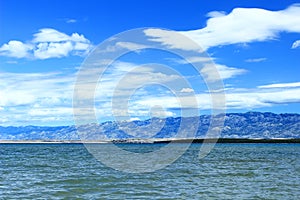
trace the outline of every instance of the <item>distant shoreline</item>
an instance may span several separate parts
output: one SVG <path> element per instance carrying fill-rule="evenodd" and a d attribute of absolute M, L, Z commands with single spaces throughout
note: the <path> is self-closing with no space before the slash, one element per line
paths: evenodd
<path fill-rule="evenodd" d="M 205 139 L 205 141 L 201 138 L 192 139 L 186 138 L 182 139 L 174 138 L 166 138 L 162 139 L 125 139 L 103 140 L 98 140 L 84 141 L 84 142 L 80 140 L 0 140 L 0 144 L 81 144 L 85 143 L 90 144 L 105 144 L 109 143 L 126 144 L 148 144 L 167 143 L 171 143 L 169 142 L 176 143 L 204 143 L 202 142 L 209 143 L 216 143 L 214 142 L 221 143 L 300 143 L 300 138 L 289 139 L 283 138 L 264 139 L 258 138 L 245 139 L 243 138 L 233 138 Z"/>

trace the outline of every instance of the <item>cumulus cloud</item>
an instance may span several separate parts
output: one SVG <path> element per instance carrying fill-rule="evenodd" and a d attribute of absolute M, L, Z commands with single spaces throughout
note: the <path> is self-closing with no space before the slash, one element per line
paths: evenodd
<path fill-rule="evenodd" d="M 62 32 L 60 32 L 54 29 L 48 28 L 44 28 L 39 30 L 39 32 L 34 34 L 32 40 L 26 43 L 19 41 L 14 40 L 10 41 L 6 44 L 3 44 L 0 48 L 0 55 L 18 58 L 30 58 L 41 59 L 56 58 L 65 57 L 71 55 L 83 55 L 87 53 L 91 50 L 92 46 L 91 42 L 82 35 L 75 33 L 68 35 Z"/>
<path fill-rule="evenodd" d="M 296 49 L 296 48 L 300 47 L 300 40 L 295 41 L 292 45 L 292 49 Z"/>
<path fill-rule="evenodd" d="M 38 33 L 34 34 L 34 37 L 33 42 L 37 43 L 42 42 L 63 42 L 67 41 L 78 42 L 86 43 L 90 42 L 82 35 L 77 34 L 79 33 L 74 33 L 71 35 L 70 36 L 64 33 L 58 31 L 54 29 L 48 28 L 43 28 L 45 29 L 40 29 Z"/>
<path fill-rule="evenodd" d="M 59 43 L 60 42 L 52 43 L 53 42 L 48 43 L 44 42 L 45 43 L 41 43 L 37 44 L 36 48 L 34 51 L 34 57 L 40 59 L 55 58 L 55 57 L 59 58 L 60 57 L 64 57 L 68 55 L 73 49 L 72 43 L 71 42 L 67 42 Z"/>
<path fill-rule="evenodd" d="M 195 41 L 205 50 L 211 47 L 233 44 L 256 42 L 276 39 L 279 37 L 279 33 L 283 32 L 300 33 L 300 4 L 295 4 L 283 10 L 273 11 L 257 8 L 235 8 L 227 15 L 222 12 L 215 11 L 208 14 L 209 18 L 206 27 L 197 30 L 183 31 L 179 31 L 179 32 Z M 156 29 L 149 29 L 144 32 L 149 38 L 150 40 L 159 42 L 172 48 L 190 50 L 195 50 L 199 51 L 199 47 L 194 45 L 182 43 L 174 38 L 171 31 Z M 297 42 L 294 46 L 298 46 Z"/>
<path fill-rule="evenodd" d="M 30 52 L 33 48 L 33 45 L 29 44 L 25 44 L 22 42 L 14 40 L 12 40 L 7 43 L 8 44 L 3 44 L 0 48 L 0 55 L 11 57 L 21 58 L 30 56 L 29 55 L 29 50 Z"/>

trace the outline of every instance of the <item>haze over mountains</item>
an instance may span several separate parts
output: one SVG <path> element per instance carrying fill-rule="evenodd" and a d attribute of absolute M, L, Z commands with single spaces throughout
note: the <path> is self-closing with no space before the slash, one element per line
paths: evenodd
<path fill-rule="evenodd" d="M 248 112 L 246 113 L 232 113 L 226 114 L 224 126 L 221 133 L 220 138 L 262 138 L 266 139 L 279 138 L 300 138 L 300 114 L 281 114 L 254 112 Z M 175 118 L 171 117 L 165 119 L 153 118 L 145 121 L 119 122 L 120 123 L 110 121 L 98 124 L 89 124 L 78 127 L 82 137 L 97 139 L 116 139 L 139 138 L 175 138 L 182 118 L 180 117 Z M 72 125 L 72 126 L 45 127 L 43 126 L 21 126 L 17 127 L 9 126 L 8 127 L 0 126 L 0 140 L 79 140 L 80 138 L 77 132 L 76 127 Z M 207 131 L 211 120 L 210 115 L 202 115 L 199 117 L 194 117 L 184 118 L 189 122 L 188 126 L 182 127 L 182 131 L 187 133 L 198 125 L 194 122 L 199 122 L 199 126 L 195 136 L 197 138 L 204 138 Z"/>

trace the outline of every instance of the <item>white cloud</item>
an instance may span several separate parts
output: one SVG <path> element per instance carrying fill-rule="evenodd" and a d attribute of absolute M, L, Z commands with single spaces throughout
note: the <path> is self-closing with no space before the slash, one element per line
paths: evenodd
<path fill-rule="evenodd" d="M 198 41 L 193 41 L 184 36 L 184 34 L 181 35 L 174 31 L 157 29 L 155 28 L 150 28 L 152 29 L 147 29 L 144 31 L 145 35 L 150 37 L 149 40 L 156 42 L 158 42 L 168 47 L 168 48 L 175 49 L 194 50 L 201 52 L 203 51 L 200 46 L 196 43 Z M 190 38 L 193 39 L 195 38 Z"/>
<path fill-rule="evenodd" d="M 292 45 L 292 49 L 295 49 L 299 47 L 300 45 L 300 40 L 295 41 Z"/>
<path fill-rule="evenodd" d="M 243 74 L 247 72 L 245 69 L 241 69 L 232 67 L 229 67 L 225 65 L 215 63 L 211 62 L 215 59 L 214 58 L 206 57 L 202 57 L 198 56 L 200 57 L 189 57 L 185 59 L 187 60 L 179 59 L 170 59 L 173 61 L 180 64 L 199 63 L 203 63 L 203 67 L 200 71 L 201 73 L 207 81 L 212 82 L 219 80 L 221 78 L 222 80 L 227 79 Z"/>
<path fill-rule="evenodd" d="M 135 51 L 141 49 L 147 48 L 148 46 L 141 44 L 129 42 L 118 42 L 117 41 L 116 46 L 130 50 Z"/>
<path fill-rule="evenodd" d="M 204 64 L 204 67 L 200 70 L 201 73 L 207 81 L 212 82 L 222 79 L 222 80 L 232 78 L 232 77 L 246 73 L 247 71 L 243 69 L 240 69 L 219 64 Z M 216 71 L 217 69 L 218 73 Z"/>
<path fill-rule="evenodd" d="M 190 64 L 197 63 L 209 63 L 213 61 L 214 59 L 214 58 L 206 56 L 207 57 L 203 56 L 196 56 L 198 57 L 194 56 L 196 57 L 188 57 L 184 60 L 185 59 L 178 59 L 172 58 L 167 60 L 170 60 L 176 63 L 181 64 L 188 64 L 192 63 Z"/>
<path fill-rule="evenodd" d="M 185 93 L 190 93 L 195 91 L 191 88 L 182 88 L 180 92 Z"/>
<path fill-rule="evenodd" d="M 245 62 L 253 63 L 258 62 L 262 62 L 267 60 L 267 58 L 252 58 L 250 59 L 246 59 Z"/>
<path fill-rule="evenodd" d="M 285 90 L 279 89 L 276 90 L 272 89 L 262 89 L 256 90 L 252 89 L 248 90 L 246 89 L 235 91 L 227 92 L 226 94 L 227 108 L 232 109 L 250 109 L 262 107 L 270 107 L 277 104 L 300 103 L 300 88 L 290 88 Z"/>
<path fill-rule="evenodd" d="M 33 108 L 29 110 L 28 115 L 32 117 L 39 117 L 52 116 L 57 116 L 68 115 L 72 114 L 72 107 L 56 107 L 54 108 Z"/>
<path fill-rule="evenodd" d="M 34 43 L 47 42 L 64 42 L 68 41 L 77 42 L 89 43 L 89 41 L 82 35 L 77 34 L 79 33 L 74 33 L 71 35 L 70 36 L 64 33 L 58 31 L 54 29 L 48 28 L 42 28 L 44 29 L 40 29 L 38 33 L 34 34 L 34 39 L 32 40 Z"/>
<path fill-rule="evenodd" d="M 11 57 L 21 58 L 30 56 L 29 55 L 29 51 L 33 49 L 33 46 L 29 44 L 25 44 L 19 41 L 13 40 L 12 40 L 7 43 L 8 44 L 3 44 L 0 48 L 0 55 Z"/>
<path fill-rule="evenodd" d="M 226 13 L 221 11 L 213 11 L 209 12 L 206 16 L 210 18 L 222 17 L 226 15 Z"/>
<path fill-rule="evenodd" d="M 55 73 L 0 73 L 0 107 L 5 108 L 5 112 L 0 115 L 0 121 L 6 122 L 3 125 L 20 124 L 47 124 L 52 123 L 59 124 L 69 123 L 73 120 L 72 115 L 72 101 L 73 87 L 75 76 L 73 75 L 66 75 Z M 47 121 L 41 122 L 45 119 L 51 119 L 51 121 Z"/>
<path fill-rule="evenodd" d="M 132 63 L 118 61 L 113 64 L 107 71 L 107 73 L 103 75 L 102 80 L 103 84 L 108 86 L 114 86 L 119 83 L 120 84 L 118 90 L 122 90 L 124 89 L 129 90 L 147 83 L 162 82 L 169 82 L 177 80 L 179 77 L 175 74 L 168 74 L 161 72 L 161 67 L 154 64 L 148 65 L 140 65 Z"/>
<path fill-rule="evenodd" d="M 226 109 L 244 109 L 246 110 L 264 107 L 269 107 L 280 104 L 300 103 L 300 88 L 289 88 L 284 90 L 280 89 L 230 89 L 226 91 Z M 195 108 L 195 104 L 193 104 L 192 100 L 192 96 L 177 97 L 167 96 L 162 96 L 160 97 L 152 97 L 144 98 L 136 102 L 139 106 L 150 107 L 159 105 L 166 110 L 170 109 L 191 108 Z M 196 94 L 196 96 L 198 103 L 196 108 L 204 110 L 212 109 L 211 97 L 209 93 L 203 93 L 201 94 Z M 183 106 L 179 105 L 179 98 L 181 102 L 185 102 Z"/>
<path fill-rule="evenodd" d="M 15 60 L 10 60 L 5 62 L 8 64 L 17 64 L 19 63 Z"/>
<path fill-rule="evenodd" d="M 68 19 L 67 18 L 66 23 L 76 23 L 78 21 L 75 19 Z"/>
<path fill-rule="evenodd" d="M 0 48 L 0 55 L 8 56 L 18 58 L 30 58 L 41 59 L 56 58 L 65 57 L 71 55 L 82 55 L 87 53 L 91 50 L 92 46 L 91 42 L 82 35 L 77 34 L 79 33 L 74 33 L 70 35 L 60 32 L 54 29 L 49 28 L 39 29 L 39 32 L 33 35 L 33 39 L 27 43 L 22 42 L 13 40 L 8 42 L 7 44 L 3 44 Z"/>
<path fill-rule="evenodd" d="M 107 45 L 105 49 L 100 49 L 96 48 L 97 53 L 103 53 L 114 52 L 118 51 L 122 49 L 126 49 L 130 51 L 140 52 L 142 50 L 146 48 L 147 48 L 151 47 L 143 44 L 132 42 L 118 41 L 120 42 L 116 42 L 113 44 Z M 111 41 L 111 42 L 117 39 L 113 37 L 108 39 Z"/>
<path fill-rule="evenodd" d="M 70 42 L 66 42 L 60 43 L 56 42 L 52 42 L 48 43 L 45 42 L 37 44 L 36 48 L 34 51 L 34 57 L 40 59 L 54 58 L 58 58 L 68 56 L 69 52 L 71 52 L 73 48 L 72 43 Z"/>
<path fill-rule="evenodd" d="M 179 31 L 179 32 L 195 41 L 205 50 L 211 47 L 224 45 L 255 42 L 258 41 L 263 41 L 276 39 L 281 32 L 289 32 L 300 33 L 300 4 L 295 4 L 283 10 L 273 11 L 256 8 L 236 8 L 226 15 L 222 12 L 210 12 L 206 27 L 197 30 L 185 31 Z M 200 51 L 198 47 L 190 43 L 186 44 L 175 38 L 171 31 L 156 29 L 147 29 L 144 33 L 151 38 L 150 40 L 159 42 L 171 48 Z"/>
<path fill-rule="evenodd" d="M 63 103 L 65 98 L 67 100 L 69 95 L 72 95 L 73 89 L 73 85 L 75 77 L 54 73 L 0 73 L 0 89 L 1 95 L 0 102 L 0 106 L 18 106 L 31 104 L 32 106 L 37 105 L 43 106 L 43 102 L 45 106 L 49 105 L 50 106 L 57 105 L 57 103 Z"/>
<path fill-rule="evenodd" d="M 175 116 L 175 114 L 173 112 L 164 110 L 162 109 L 163 110 L 158 109 L 151 109 L 151 117 L 163 118 Z M 155 108 L 155 106 L 153 107 Z"/>
<path fill-rule="evenodd" d="M 296 87 L 300 87 L 300 82 L 295 82 L 291 83 L 284 83 L 272 84 L 260 86 L 257 87 L 259 88 L 289 88 Z"/>
<path fill-rule="evenodd" d="M 73 122 L 72 107 L 73 89 L 75 78 L 75 74 L 64 75 L 55 73 L 0 73 L 0 109 L 1 113 L 0 118 L 0 123 L 5 125 L 44 124 L 54 124 L 56 125 L 69 124 Z M 211 109 L 211 97 L 210 93 L 206 92 L 196 94 L 197 104 L 193 102 L 194 97 L 192 95 L 193 88 L 186 87 L 182 87 L 177 90 L 186 93 L 179 97 L 176 97 L 171 93 L 164 91 L 155 91 L 151 93 L 142 90 L 133 98 L 128 99 L 129 103 L 129 119 L 138 117 L 143 119 L 147 116 L 151 116 L 150 108 L 160 105 L 162 109 L 152 113 L 153 116 L 173 116 L 177 113 L 173 110 L 196 108 L 204 110 Z M 281 83 L 262 86 L 250 89 L 226 89 L 226 105 L 227 109 L 251 109 L 263 107 L 269 107 L 279 104 L 300 103 L 300 82 L 293 83 Z M 112 115 L 111 97 L 115 86 L 122 77 L 122 73 L 115 76 L 108 75 L 103 81 L 101 89 L 96 92 L 96 101 L 97 115 L 107 119 Z M 178 82 L 177 77 L 173 76 L 167 77 L 167 75 L 159 74 L 154 70 L 145 69 L 140 71 L 147 82 L 156 81 L 162 78 L 162 85 L 168 81 Z M 121 94 L 115 98 L 122 98 L 122 95 L 126 94 L 126 89 L 133 90 L 130 92 L 135 92 L 135 83 L 127 84 L 125 80 L 126 87 L 122 84 L 125 88 L 119 88 Z M 115 107 L 115 113 L 122 115 L 127 115 L 127 111 L 117 105 Z M 142 79 L 135 79 L 140 73 L 131 74 L 129 79 L 138 84 L 142 83 Z M 130 66 L 134 68 L 134 64 L 124 63 L 124 71 L 131 71 Z M 113 70 L 121 69 L 122 63 L 118 63 Z M 146 74 L 150 76 L 145 78 Z"/>
<path fill-rule="evenodd" d="M 151 114 L 155 116 L 173 116 L 176 114 L 168 108 L 180 108 L 179 102 L 173 97 L 169 89 L 150 88 L 150 91 L 142 88 L 148 84 L 159 84 L 175 91 L 181 91 L 183 96 L 183 107 L 187 108 L 194 105 L 191 96 L 193 88 L 180 82 L 181 77 L 168 71 L 164 71 L 158 66 L 141 66 L 133 63 L 119 62 L 115 62 L 103 76 L 99 84 L 95 94 L 96 115 L 106 119 L 112 116 L 112 96 L 122 104 L 124 103 L 124 96 L 129 98 L 125 102 L 129 101 L 129 111 L 126 111 L 124 106 L 117 103 L 113 105 L 114 113 L 123 116 L 130 115 L 128 119 L 136 117 L 144 118 L 149 115 L 149 109 L 152 106 L 161 105 L 165 106 L 163 112 L 157 111 Z M 6 124 L 9 122 L 16 124 L 26 124 L 30 123 L 37 124 L 60 124 L 72 122 L 72 103 L 75 74 L 43 73 L 0 73 L 0 107 L 5 109 L 5 113 L 0 115 L 0 121 Z M 208 109 L 210 105 L 209 95 L 198 95 L 201 100 L 200 107 Z M 87 83 L 83 82 L 84 91 L 93 90 L 95 83 L 91 82 L 91 76 L 83 74 L 88 78 Z M 95 72 L 91 70 L 93 77 Z"/>
<path fill-rule="evenodd" d="M 34 37 L 32 41 L 34 43 L 52 42 L 60 42 L 69 40 L 70 37 L 64 33 L 58 31 L 54 29 L 48 28 L 43 28 L 45 29 L 40 29 L 38 33 L 36 33 L 33 35 Z"/>
<path fill-rule="evenodd" d="M 90 78 L 95 74 L 92 68 L 83 74 L 84 78 L 78 85 L 79 88 L 83 88 L 78 94 L 83 101 L 91 102 L 89 100 L 95 96 L 96 104 L 96 114 L 102 118 L 103 116 L 110 117 L 113 113 L 115 117 L 128 117 L 121 120 L 128 120 L 133 117 L 143 117 L 143 118 L 149 114 L 149 107 L 139 106 L 127 112 L 127 103 L 132 102 L 131 108 L 136 106 L 135 102 L 140 98 L 147 98 L 152 95 L 158 97 L 167 93 L 168 95 L 168 89 L 163 89 L 155 86 L 160 85 L 166 88 L 171 88 L 175 91 L 180 91 L 183 87 L 181 84 L 182 81 L 179 75 L 169 70 L 161 68 L 161 65 L 156 66 L 155 64 L 144 65 L 140 65 L 132 63 L 118 61 L 110 65 L 97 84 L 98 77 L 95 80 Z M 166 110 L 164 115 L 171 116 L 170 111 Z M 97 85 L 95 95 L 94 92 L 94 86 Z M 90 105 L 87 103 L 82 103 L 85 105 Z M 153 114 L 159 115 L 159 113 L 157 112 Z M 115 103 L 111 103 L 112 100 Z M 91 94 L 90 96 L 87 92 Z"/>
<path fill-rule="evenodd" d="M 134 118 L 130 118 L 128 121 L 130 122 L 135 121 L 140 121 L 140 118 L 136 117 L 132 117 Z"/>
<path fill-rule="evenodd" d="M 215 63 L 211 62 L 215 59 L 214 58 L 206 57 L 188 57 L 190 58 L 186 58 L 186 60 L 180 59 L 170 59 L 173 61 L 180 64 L 199 63 L 203 63 L 203 67 L 200 71 L 206 80 L 206 81 L 213 82 L 221 79 L 223 80 L 235 77 L 236 76 L 243 74 L 247 72 L 245 69 L 241 69 L 232 67 L 229 67 L 225 65 Z"/>

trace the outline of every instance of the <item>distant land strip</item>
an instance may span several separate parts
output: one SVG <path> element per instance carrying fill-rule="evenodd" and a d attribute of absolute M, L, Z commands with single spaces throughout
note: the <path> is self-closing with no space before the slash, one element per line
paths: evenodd
<path fill-rule="evenodd" d="M 116 142 L 128 141 L 132 142 L 133 138 L 138 138 L 148 140 L 147 143 L 159 142 L 172 139 L 169 138 L 179 138 L 178 132 L 186 137 L 200 138 L 204 138 L 208 137 L 209 128 L 213 119 L 211 115 L 202 115 L 192 117 L 170 117 L 163 119 L 159 118 L 155 118 L 139 121 L 108 121 L 99 123 L 89 124 L 78 126 L 73 125 L 65 126 L 0 126 L 0 141 L 16 140 L 17 141 L 30 141 L 35 140 L 40 141 L 63 143 L 60 141 L 74 141 L 78 143 L 81 139 L 92 140 L 104 140 Z M 243 139 L 238 141 L 243 142 L 244 139 L 256 138 L 265 139 L 283 138 L 290 139 L 300 138 L 300 114 L 290 113 L 277 114 L 268 112 L 248 112 L 246 113 L 226 113 L 226 117 L 222 114 L 215 116 L 215 120 L 223 121 L 224 116 L 225 118 L 224 125 L 219 133 L 218 138 L 224 138 L 224 142 L 231 142 L 232 139 Z M 180 123 L 184 119 L 185 123 Z M 194 142 L 202 142 L 197 140 Z M 253 142 L 247 140 L 245 142 Z M 223 140 L 218 141 L 223 143 Z M 288 142 L 281 139 L 281 141 Z"/>
<path fill-rule="evenodd" d="M 196 139 L 185 138 L 181 139 L 177 138 L 166 138 L 160 139 L 154 138 L 156 139 L 123 139 L 101 140 L 92 140 L 88 141 L 74 140 L 0 140 L 0 144 L 81 144 L 85 143 L 90 144 L 102 144 L 113 143 L 122 144 L 120 143 L 129 144 L 146 144 L 169 143 L 204 143 L 202 142 L 209 143 L 264 143 L 300 143 L 300 138 L 275 138 L 271 139 L 251 138 L 221 138 L 217 139 L 211 138 L 212 139 L 194 138 Z"/>

